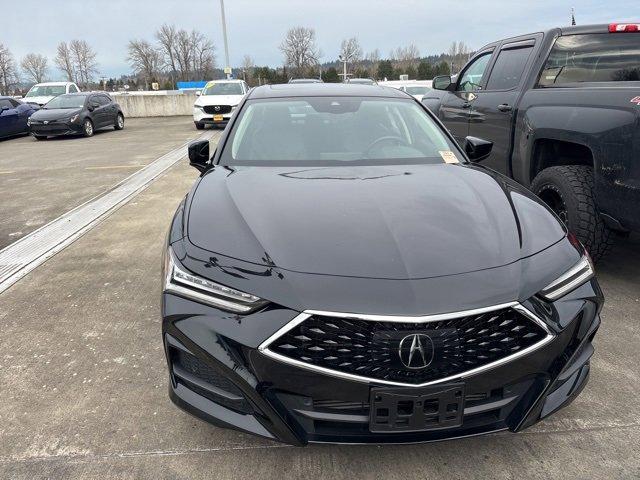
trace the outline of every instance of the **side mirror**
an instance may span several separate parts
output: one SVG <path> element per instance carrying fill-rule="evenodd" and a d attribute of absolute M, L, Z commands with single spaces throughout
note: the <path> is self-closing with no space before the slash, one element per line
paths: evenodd
<path fill-rule="evenodd" d="M 195 92 L 196 96 L 200 96 L 201 95 L 201 91 L 199 90 L 198 90 Z"/>
<path fill-rule="evenodd" d="M 473 162 L 479 162 L 487 158 L 490 154 L 493 146 L 493 142 L 478 138 L 477 137 L 467 136 L 464 142 L 464 149 L 469 159 Z"/>
<path fill-rule="evenodd" d="M 0 113 L 2 113 L 7 110 L 9 110 L 9 108 L 5 106 L 1 106 L 3 107 L 0 107 Z"/>
<path fill-rule="evenodd" d="M 188 147 L 188 154 L 190 165 L 197 169 L 199 172 L 204 172 L 210 168 L 209 159 L 209 140 L 200 140 L 190 143 Z"/>
<path fill-rule="evenodd" d="M 432 84 L 432 88 L 438 90 L 449 90 L 453 82 L 451 76 L 447 75 L 438 76 L 434 77 Z"/>

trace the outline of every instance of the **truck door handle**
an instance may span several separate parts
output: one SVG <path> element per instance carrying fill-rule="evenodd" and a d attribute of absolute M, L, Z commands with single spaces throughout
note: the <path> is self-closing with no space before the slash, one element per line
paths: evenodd
<path fill-rule="evenodd" d="M 501 104 L 497 107 L 499 111 L 504 112 L 508 112 L 512 111 L 512 106 L 511 106 L 508 104 Z"/>

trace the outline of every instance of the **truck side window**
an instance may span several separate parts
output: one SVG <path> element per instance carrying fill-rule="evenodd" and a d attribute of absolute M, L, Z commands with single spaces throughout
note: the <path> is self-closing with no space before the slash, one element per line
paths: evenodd
<path fill-rule="evenodd" d="M 458 84 L 457 91 L 478 91 L 481 87 L 481 81 L 492 54 L 492 52 L 488 52 L 475 59 L 465 70 Z"/>
<path fill-rule="evenodd" d="M 74 85 L 70 85 L 69 88 L 69 93 L 77 93 L 78 91 L 78 90 Z"/>
<path fill-rule="evenodd" d="M 605 33 L 603 34 L 591 34 L 569 35 L 558 37 L 549 56 L 539 79 L 538 86 L 544 87 L 581 82 L 599 82 L 640 81 L 640 43 L 637 33 Z"/>
<path fill-rule="evenodd" d="M 525 66 L 533 48 L 531 45 L 527 47 L 507 49 L 501 50 L 493 67 L 486 88 L 488 90 L 507 90 L 516 87 L 519 83 L 524 71 Z"/>

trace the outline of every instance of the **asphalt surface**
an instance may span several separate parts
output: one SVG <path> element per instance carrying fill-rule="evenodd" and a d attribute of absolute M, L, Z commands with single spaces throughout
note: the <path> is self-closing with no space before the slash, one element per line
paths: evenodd
<path fill-rule="evenodd" d="M 161 247 L 173 211 L 198 174 L 183 161 L 89 232 L 0 295 L 0 478 L 147 478 L 378 479 L 486 478 L 490 479 L 551 478 L 610 479 L 640 478 L 640 359 L 637 324 L 640 320 L 640 238 L 621 240 L 612 254 L 597 268 L 607 300 L 596 341 L 591 380 L 581 396 L 571 406 L 518 435 L 508 433 L 422 445 L 291 447 L 204 423 L 173 407 L 167 396 L 168 375 L 161 345 L 159 304 Z M 136 145 L 95 143 L 97 157 L 103 148 L 134 152 Z M 159 138 L 168 138 L 173 127 L 166 123 L 166 131 L 156 132 Z M 173 144 L 165 143 L 168 151 L 184 140 L 181 136 Z M 15 155 L 32 156 L 33 149 L 24 149 Z"/>
<path fill-rule="evenodd" d="M 3 211 L 0 215 L 0 249 L 104 191 L 135 172 L 163 154 L 199 135 L 190 117 L 160 117 L 162 118 L 126 119 L 124 131 L 114 131 L 112 127 L 98 130 L 92 138 L 74 137 L 60 137 L 39 141 L 30 136 L 0 140 L 0 203 Z"/>

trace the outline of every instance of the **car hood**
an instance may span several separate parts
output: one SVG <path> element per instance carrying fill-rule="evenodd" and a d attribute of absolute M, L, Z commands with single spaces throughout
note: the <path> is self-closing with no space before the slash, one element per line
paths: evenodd
<path fill-rule="evenodd" d="M 28 103 L 34 103 L 39 105 L 43 105 L 51 100 L 56 97 L 54 96 L 38 96 L 34 97 L 26 97 L 22 99 L 23 102 Z"/>
<path fill-rule="evenodd" d="M 49 109 L 43 108 L 34 113 L 31 118 L 38 121 L 55 120 L 69 117 L 81 112 L 82 109 Z"/>
<path fill-rule="evenodd" d="M 565 229 L 551 212 L 528 191 L 502 176 L 477 166 L 439 164 L 429 165 L 312 167 L 242 167 L 238 168 L 216 167 L 203 177 L 193 193 L 188 211 L 187 234 L 191 243 L 205 250 L 256 264 L 304 273 L 387 279 L 421 279 L 477 271 L 509 264 L 547 248 L 565 237 Z"/>
<path fill-rule="evenodd" d="M 229 105 L 234 106 L 238 104 L 242 99 L 244 95 L 202 95 L 198 97 L 194 105 L 196 106 L 219 105 Z"/>

